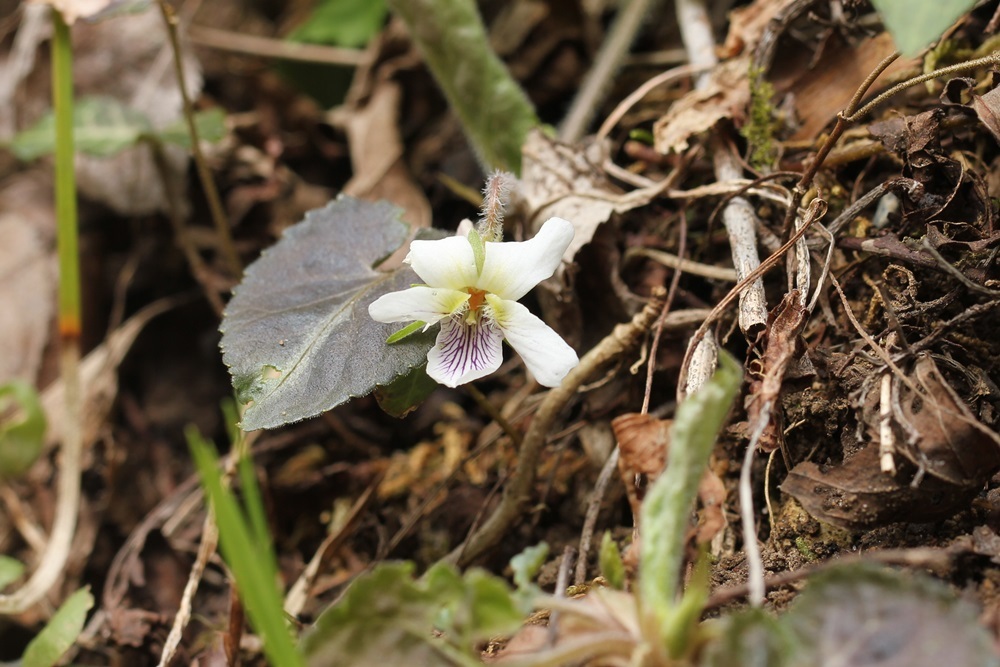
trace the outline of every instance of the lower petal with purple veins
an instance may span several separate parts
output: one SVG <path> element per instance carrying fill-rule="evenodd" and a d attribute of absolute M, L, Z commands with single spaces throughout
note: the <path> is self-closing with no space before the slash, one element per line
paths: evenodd
<path fill-rule="evenodd" d="M 502 334 L 496 324 L 487 316 L 479 313 L 472 324 L 467 323 L 466 318 L 453 316 L 442 321 L 435 345 L 428 354 L 427 374 L 434 380 L 450 387 L 455 387 L 487 375 L 498 369 L 502 361 Z"/>

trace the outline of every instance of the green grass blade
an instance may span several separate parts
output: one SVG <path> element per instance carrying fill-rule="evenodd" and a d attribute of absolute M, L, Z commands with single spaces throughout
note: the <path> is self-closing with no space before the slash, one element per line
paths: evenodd
<path fill-rule="evenodd" d="M 677 608 L 681 566 L 684 560 L 684 545 L 691 509 L 696 498 L 699 482 L 707 466 L 712 449 L 741 383 L 742 375 L 740 367 L 730 355 L 721 354 L 719 369 L 707 384 L 678 407 L 671 435 L 671 446 L 665 471 L 652 485 L 643 503 L 641 514 L 640 570 L 637 589 L 644 620 L 655 622 L 655 631 L 662 637 L 671 635 L 670 626 Z"/>
<path fill-rule="evenodd" d="M 259 552 L 265 545 L 255 544 L 252 528 L 240 508 L 233 494 L 223 486 L 215 449 L 192 426 L 185 430 L 189 446 L 204 487 L 214 509 L 219 529 L 221 550 L 236 580 L 236 584 L 254 628 L 263 637 L 265 654 L 273 667 L 304 667 L 304 659 L 295 646 L 285 621 L 282 599 L 273 576 L 273 570 L 265 563 L 273 561 L 273 553 L 270 559 L 261 559 Z"/>

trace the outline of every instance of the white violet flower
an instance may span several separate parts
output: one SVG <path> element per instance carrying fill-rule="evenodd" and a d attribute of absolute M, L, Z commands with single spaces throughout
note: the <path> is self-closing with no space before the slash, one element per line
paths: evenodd
<path fill-rule="evenodd" d="M 540 282 L 553 274 L 574 235 L 572 224 L 562 218 L 550 218 L 541 228 L 536 236 L 525 242 L 483 242 L 477 237 L 456 236 L 434 241 L 414 240 L 405 260 L 426 284 L 383 295 L 369 306 L 369 315 L 378 322 L 421 322 L 425 329 L 440 321 L 441 328 L 433 348 L 428 353 L 427 373 L 434 380 L 452 388 L 487 375 L 498 369 L 502 361 L 501 341 L 505 339 L 521 356 L 530 372 L 543 386 L 556 387 L 578 362 L 577 354 L 559 335 L 517 301 Z M 474 248 L 475 241 L 480 244 L 478 254 Z"/>

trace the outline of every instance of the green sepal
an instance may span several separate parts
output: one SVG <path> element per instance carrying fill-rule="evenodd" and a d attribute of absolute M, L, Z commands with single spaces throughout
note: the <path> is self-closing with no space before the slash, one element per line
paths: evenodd
<path fill-rule="evenodd" d="M 482 238 L 478 232 L 474 229 L 471 229 L 467 237 L 473 251 L 477 271 L 477 275 L 481 275 L 483 269 L 485 258 L 485 246 Z"/>
<path fill-rule="evenodd" d="M 426 326 L 426 323 L 421 321 L 416 321 L 390 335 L 386 340 L 386 344 L 393 344 L 398 342 L 419 331 Z"/>

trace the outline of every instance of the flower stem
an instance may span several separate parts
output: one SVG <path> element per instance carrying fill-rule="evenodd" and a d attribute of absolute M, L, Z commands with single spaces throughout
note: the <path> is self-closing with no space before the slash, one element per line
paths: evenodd
<path fill-rule="evenodd" d="M 9 595 L 0 596 L 0 613 L 15 614 L 22 612 L 41 600 L 56 582 L 66 562 L 75 531 L 79 504 L 82 442 L 79 374 L 81 319 L 77 211 L 74 163 L 72 53 L 68 27 L 58 10 L 51 11 L 54 32 L 51 44 L 52 56 L 51 68 L 56 137 L 55 164 L 55 189 L 59 267 L 59 322 L 61 374 L 65 389 L 65 422 L 58 476 L 57 502 L 50 536 L 38 567 L 23 587 Z"/>

